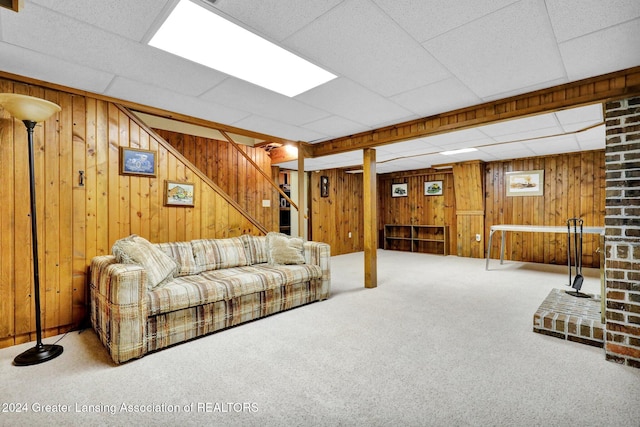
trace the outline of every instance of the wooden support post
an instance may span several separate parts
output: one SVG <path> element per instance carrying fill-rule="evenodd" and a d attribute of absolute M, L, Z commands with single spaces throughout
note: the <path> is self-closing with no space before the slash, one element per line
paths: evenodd
<path fill-rule="evenodd" d="M 306 214 L 305 209 L 305 170 L 304 172 L 305 151 L 301 146 L 298 149 L 298 206 L 299 204 L 298 213 L 298 234 L 301 238 L 305 239 L 305 229 L 304 227 Z"/>
<path fill-rule="evenodd" d="M 378 244 L 377 221 L 377 197 L 376 186 L 377 182 L 376 167 L 376 149 L 367 148 L 363 150 L 363 183 L 364 241 L 364 274 L 365 288 L 373 288 L 377 287 L 377 250 Z"/>

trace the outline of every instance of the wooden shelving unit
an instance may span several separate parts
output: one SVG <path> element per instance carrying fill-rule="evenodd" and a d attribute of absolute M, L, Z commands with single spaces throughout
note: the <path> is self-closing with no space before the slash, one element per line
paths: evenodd
<path fill-rule="evenodd" d="M 421 225 L 385 224 L 384 229 L 384 249 L 397 250 L 402 250 L 414 252 L 433 253 L 438 253 L 444 255 L 448 255 L 448 226 Z"/>

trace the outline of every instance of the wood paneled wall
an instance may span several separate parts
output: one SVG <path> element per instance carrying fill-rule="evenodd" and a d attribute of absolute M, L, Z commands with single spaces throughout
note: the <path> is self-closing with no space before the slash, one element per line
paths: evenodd
<path fill-rule="evenodd" d="M 585 226 L 604 226 L 605 194 L 604 150 L 584 152 L 487 163 L 472 162 L 454 165 L 453 172 L 435 174 L 433 170 L 412 171 L 380 175 L 378 187 L 379 201 L 379 230 L 386 224 L 428 224 L 449 226 L 450 254 L 481 258 L 486 255 L 490 225 L 507 224 L 566 226 L 567 218 L 578 217 L 583 218 Z M 567 264 L 567 235 L 551 233 L 516 233 L 510 232 L 506 234 L 505 258 L 518 261 L 557 264 Z M 504 176 L 507 171 L 544 170 L 545 187 L 543 196 L 506 197 Z M 583 267 L 600 267 L 599 236 L 583 235 Z M 444 188 L 443 196 L 424 196 L 423 186 L 425 181 L 443 180 Z M 408 183 L 408 197 L 391 197 L 391 183 Z M 493 239 L 492 256 L 499 257 L 499 239 Z M 475 241 L 475 234 L 481 234 L 481 243 Z"/>
<path fill-rule="evenodd" d="M 117 105 L 86 96 L 76 95 L 0 78 L 0 92 L 12 92 L 44 98 L 61 105 L 62 111 L 36 127 L 34 135 L 42 307 L 44 336 L 50 336 L 69 330 L 83 321 L 86 313 L 88 267 L 92 256 L 110 253 L 114 240 L 136 233 L 154 242 L 235 236 L 244 233 L 261 234 L 260 227 L 246 216 L 218 187 L 181 156 L 171 146 Z M 0 110 L 0 239 L 0 348 L 35 340 L 35 320 L 32 302 L 32 273 L 28 184 L 27 136 L 24 124 Z M 158 169 L 156 178 L 119 175 L 119 150 L 121 146 L 157 150 Z M 163 206 L 164 180 L 186 181 L 195 183 L 195 208 Z M 80 182 L 79 171 L 84 171 L 84 182 Z"/>
<path fill-rule="evenodd" d="M 338 169 L 311 173 L 310 185 L 311 207 L 311 234 L 310 239 L 331 244 L 331 255 L 337 255 L 364 250 L 364 225 L 362 205 L 363 201 L 363 189 L 362 174 L 350 174 Z M 329 196 L 325 197 L 320 197 L 320 178 L 323 174 L 329 178 Z"/>
<path fill-rule="evenodd" d="M 457 235 L 455 193 L 453 175 L 451 171 L 436 171 L 429 169 L 378 175 L 378 195 L 379 221 L 378 228 L 381 232 L 386 224 L 408 224 L 445 225 L 449 226 L 449 253 L 456 254 L 456 241 L 455 236 Z M 428 181 L 443 181 L 443 194 L 435 196 L 424 194 L 424 184 Z M 392 197 L 391 192 L 392 183 L 408 183 L 408 197 Z M 380 239 L 381 247 L 384 241 Z"/>
<path fill-rule="evenodd" d="M 245 210 L 269 230 L 278 230 L 279 218 L 277 208 L 279 204 L 278 192 L 229 142 L 216 140 L 202 137 L 182 134 L 165 130 L 156 130 L 156 132 L 203 172 Z M 242 145 L 240 147 L 262 170 L 271 176 L 271 159 L 265 150 Z M 272 207 L 262 207 L 262 200 L 269 200 Z"/>
<path fill-rule="evenodd" d="M 489 226 L 496 224 L 511 224 L 565 226 L 568 218 L 577 217 L 583 218 L 585 226 L 604 226 L 605 202 L 605 182 L 604 150 L 486 163 L 486 210 L 485 235 L 489 236 Z M 548 233 L 520 233 L 508 232 L 506 236 L 505 259 L 556 264 L 567 264 L 567 235 Z M 544 170 L 544 196 L 505 197 L 505 172 L 527 170 Z M 599 247 L 599 235 L 583 235 L 583 266 L 588 267 L 600 267 Z M 494 239 L 492 253 L 494 257 L 499 256 L 499 239 Z"/>

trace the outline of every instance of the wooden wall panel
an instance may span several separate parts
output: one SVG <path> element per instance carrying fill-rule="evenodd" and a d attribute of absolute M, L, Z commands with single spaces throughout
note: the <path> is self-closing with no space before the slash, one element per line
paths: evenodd
<path fill-rule="evenodd" d="M 453 175 L 451 171 L 437 171 L 430 169 L 378 175 L 379 212 L 378 219 L 378 229 L 381 234 L 385 224 L 408 224 L 441 225 L 449 226 L 449 253 L 456 254 L 455 237 L 457 233 L 455 194 Z M 443 195 L 439 196 L 424 195 L 424 183 L 428 181 L 443 181 Z M 396 183 L 408 183 L 408 197 L 391 197 L 391 186 Z M 381 246 L 385 243 L 380 239 Z"/>
<path fill-rule="evenodd" d="M 311 207 L 310 205 L 311 240 L 326 242 L 331 245 L 331 255 L 337 255 L 364 250 L 363 192 L 362 174 L 350 174 L 338 169 L 324 170 L 318 173 L 311 173 L 310 186 Z M 320 197 L 320 178 L 323 174 L 329 178 L 329 197 Z"/>
<path fill-rule="evenodd" d="M 454 253 L 459 256 L 479 258 L 485 257 L 482 242 L 484 238 L 484 211 L 485 207 L 484 192 L 484 162 L 475 161 L 453 164 L 456 207 L 456 223 L 457 231 L 455 235 L 456 249 Z M 476 241 L 476 235 L 480 235 L 480 241 Z"/>
<path fill-rule="evenodd" d="M 279 199 L 277 191 L 229 142 L 211 139 L 197 136 L 187 135 L 165 130 L 154 130 L 157 134 L 163 138 L 204 173 L 253 217 L 262 223 L 268 230 L 278 230 L 279 217 L 274 207 L 278 207 Z M 245 146 L 239 146 L 264 171 L 270 176 L 271 161 L 266 151 L 262 149 Z M 262 200 L 270 200 L 272 208 L 262 207 Z"/>
<path fill-rule="evenodd" d="M 485 168 L 486 182 L 486 209 L 485 236 L 489 235 L 490 225 L 503 224 L 566 226 L 567 219 L 574 217 L 583 218 L 585 226 L 604 226 L 604 199 L 605 185 L 604 150 L 584 152 L 498 162 L 487 163 Z M 522 233 L 508 232 L 506 236 L 505 259 L 563 265 L 567 263 L 567 235 L 554 233 Z M 504 176 L 507 171 L 544 170 L 544 196 L 507 197 Z M 599 235 L 583 235 L 583 267 L 600 267 L 599 246 Z M 499 257 L 499 239 L 494 239 L 492 250 L 493 257 Z"/>
<path fill-rule="evenodd" d="M 262 234 L 264 229 L 245 216 L 241 207 L 228 199 L 224 192 L 165 141 L 124 109 L 112 103 L 76 94 L 72 94 L 0 78 L 0 92 L 11 92 L 40 97 L 58 103 L 63 110 L 35 128 L 34 139 L 39 255 L 44 337 L 67 331 L 82 323 L 87 314 L 88 266 L 94 256 L 110 253 L 115 240 L 136 233 L 154 242 L 236 236 L 243 233 Z M 32 274 L 27 136 L 25 126 L 0 109 L 0 202 L 0 348 L 35 340 L 35 316 L 32 303 L 33 278 Z M 121 146 L 150 149 L 158 153 L 158 168 L 156 178 L 119 175 L 119 150 Z M 244 192 L 247 208 L 259 213 L 263 194 L 262 188 L 254 189 L 256 181 L 246 164 L 235 166 L 241 158 L 236 156 L 235 163 L 226 161 L 215 164 L 217 172 L 235 182 L 235 189 Z M 194 208 L 163 206 L 165 180 L 194 182 L 196 191 Z M 256 162 L 269 165 L 268 158 L 255 149 Z M 234 176 L 241 172 L 250 178 L 241 183 Z M 202 157 L 216 159 L 216 148 L 212 153 Z M 192 153 L 202 153 L 193 146 Z M 260 207 L 249 206 L 251 201 Z"/>

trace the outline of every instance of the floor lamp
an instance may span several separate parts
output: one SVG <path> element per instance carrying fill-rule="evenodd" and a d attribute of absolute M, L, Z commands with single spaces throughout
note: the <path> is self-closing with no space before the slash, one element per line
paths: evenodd
<path fill-rule="evenodd" d="M 52 359 L 63 353 L 63 347 L 55 344 L 45 345 L 42 342 L 39 271 L 37 236 L 36 203 L 34 168 L 33 132 L 36 123 L 45 120 L 55 113 L 62 111 L 59 106 L 43 99 L 24 95 L 3 92 L 0 96 L 0 105 L 15 118 L 22 120 L 27 129 L 28 141 L 30 185 L 31 219 L 34 281 L 34 295 L 37 342 L 35 347 L 31 348 L 15 357 L 13 365 L 24 366 L 42 363 Z"/>

